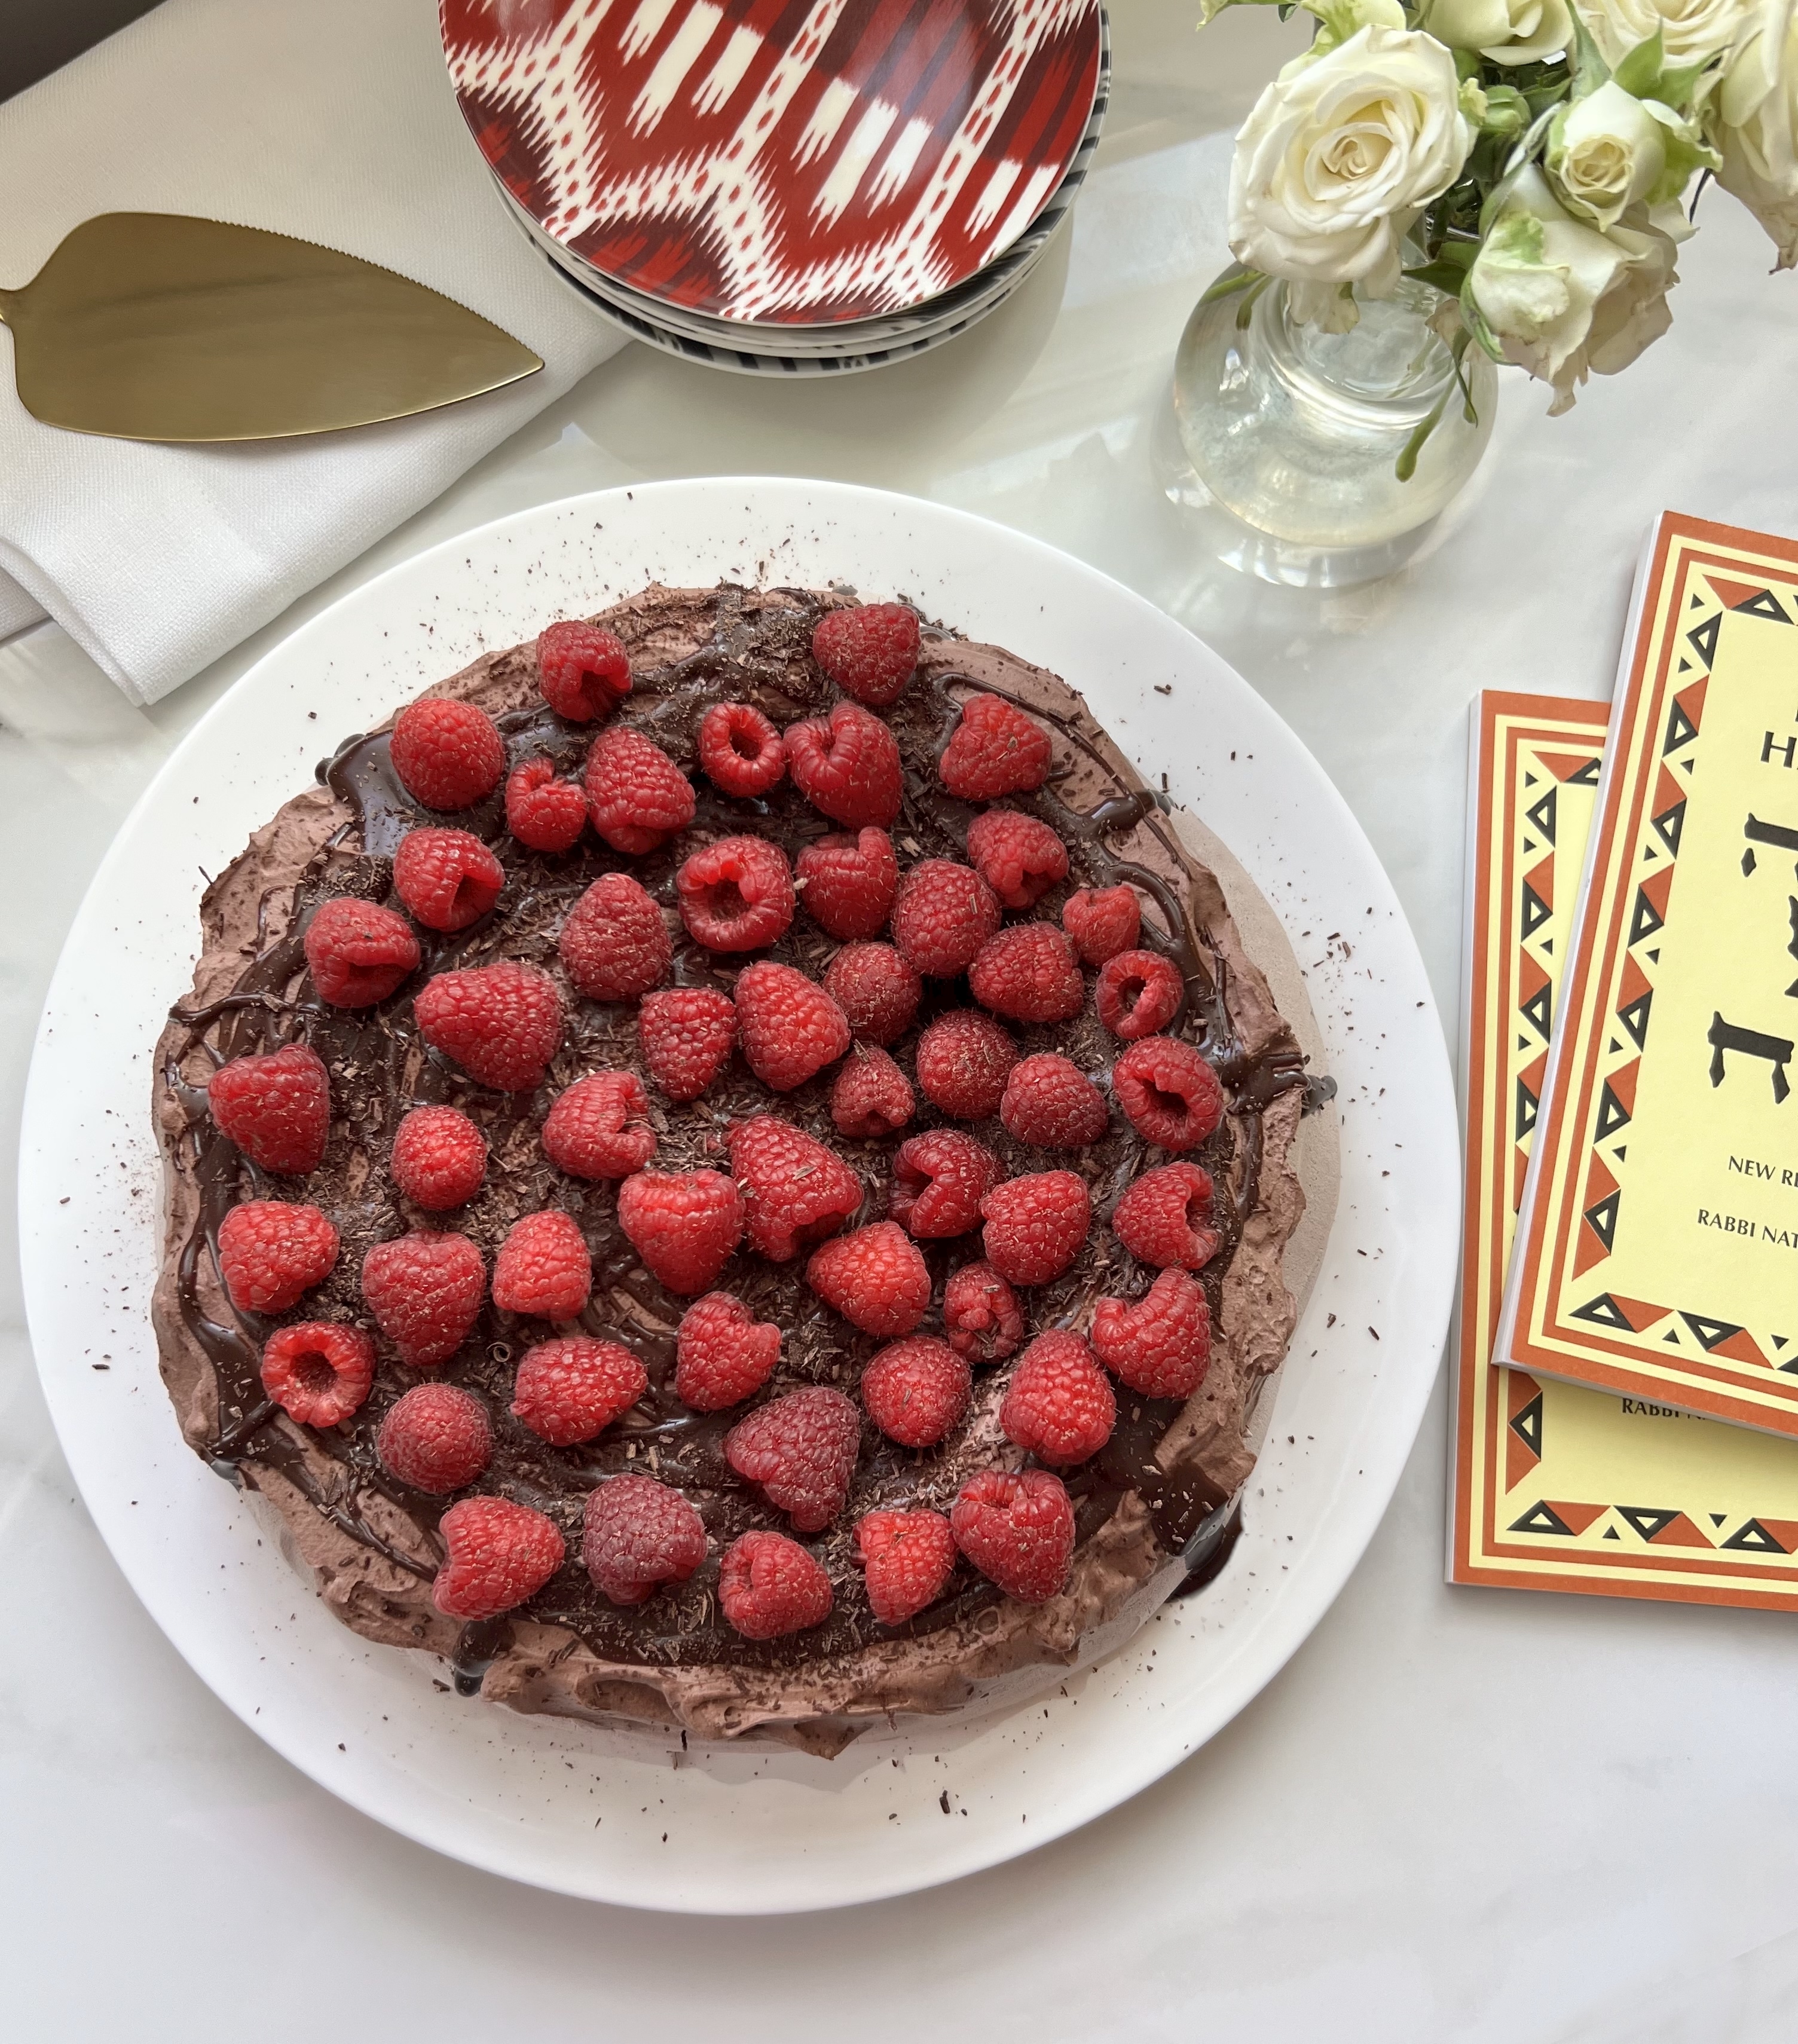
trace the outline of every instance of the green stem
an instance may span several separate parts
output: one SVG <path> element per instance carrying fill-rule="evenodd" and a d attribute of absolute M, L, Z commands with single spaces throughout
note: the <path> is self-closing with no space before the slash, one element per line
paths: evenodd
<path fill-rule="evenodd" d="M 1254 305 L 1271 280 L 1266 275 L 1258 275 L 1237 309 L 1235 323 L 1238 332 L 1247 330 L 1250 324 Z"/>
<path fill-rule="evenodd" d="M 1246 267 L 1237 267 L 1233 274 L 1227 273 L 1213 282 L 1203 294 L 1199 302 L 1202 305 L 1208 305 L 1266 281 L 1262 273 Z"/>

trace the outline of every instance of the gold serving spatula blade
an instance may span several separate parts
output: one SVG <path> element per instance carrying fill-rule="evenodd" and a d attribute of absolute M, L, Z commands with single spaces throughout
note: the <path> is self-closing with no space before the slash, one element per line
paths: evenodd
<path fill-rule="evenodd" d="M 0 318 L 13 332 L 17 391 L 25 409 L 43 423 L 89 434 L 159 442 L 214 443 L 298 436 L 411 416 L 511 384 L 542 369 L 540 359 L 496 325 L 436 292 L 373 263 L 286 235 L 181 215 L 117 212 L 88 220 L 67 236 L 29 286 L 0 294 Z"/>

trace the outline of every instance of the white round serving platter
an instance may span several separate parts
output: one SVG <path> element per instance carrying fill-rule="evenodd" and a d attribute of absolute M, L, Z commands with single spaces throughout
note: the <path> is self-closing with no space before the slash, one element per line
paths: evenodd
<path fill-rule="evenodd" d="M 609 491 L 539 507 L 441 544 L 353 592 L 269 653 L 194 727 L 121 829 L 74 924 L 47 1001 L 25 1104 L 21 1242 L 32 1335 L 58 1433 L 94 1520 L 139 1596 L 195 1671 L 247 1724 L 322 1786 L 411 1838 L 489 1870 L 582 1897 L 689 1912 L 756 1914 L 832 1907 L 911 1891 L 987 1867 L 1073 1829 L 1144 1788 L 1213 1735 L 1270 1681 L 1317 1623 L 1361 1555 L 1394 1489 L 1439 1365 L 1454 1278 L 1459 1192 L 1455 1109 L 1441 1027 L 1404 916 L 1359 826 L 1320 768 L 1274 712 L 1212 652 L 1139 597 L 1048 546 L 954 509 L 839 484 L 709 478 Z M 149 1120 L 152 1051 L 165 1009 L 188 987 L 202 888 L 340 740 L 482 652 L 530 638 L 552 617 L 594 610 L 648 582 L 848 583 L 892 595 L 1066 675 L 1125 749 L 1229 844 L 1287 925 L 1306 969 L 1343 1113 L 1341 1194 L 1320 1274 L 1282 1374 L 1265 1449 L 1244 1494 L 1243 1536 L 1216 1581 L 1166 1608 L 1123 1651 L 1026 1712 L 956 1731 L 862 1739 L 833 1761 L 768 1749 L 684 1753 L 665 1736 L 621 1737 L 457 1698 L 434 1659 L 367 1644 L 328 1617 L 250 1503 L 184 1446 L 159 1382 L 147 1304 L 159 1262 L 161 1170 Z"/>

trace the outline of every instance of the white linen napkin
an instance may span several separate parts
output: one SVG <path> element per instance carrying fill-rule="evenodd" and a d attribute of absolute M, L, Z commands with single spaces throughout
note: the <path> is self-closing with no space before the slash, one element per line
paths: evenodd
<path fill-rule="evenodd" d="M 74 225 L 109 209 L 185 212 L 290 232 L 382 263 L 470 306 L 533 348 L 546 367 L 521 385 L 418 418 L 294 442 L 183 449 L 83 436 L 39 425 L 17 402 L 8 344 L 0 343 L 0 639 L 48 612 L 136 703 L 150 702 L 184 681 L 430 500 L 487 451 L 624 343 L 558 279 L 515 226 L 459 115 L 441 56 L 433 0 L 163 0 L 163 5 L 0 109 L 0 285 L 24 285 Z"/>

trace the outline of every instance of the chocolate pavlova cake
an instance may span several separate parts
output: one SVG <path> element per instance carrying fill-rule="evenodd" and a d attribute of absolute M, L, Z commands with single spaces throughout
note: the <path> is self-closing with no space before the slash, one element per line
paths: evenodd
<path fill-rule="evenodd" d="M 204 895 L 200 963 L 159 1043 L 155 1110 L 170 1170 L 167 1258 L 153 1308 L 163 1375 L 190 1445 L 275 1508 L 331 1609 L 364 1637 L 442 1656 L 461 1689 L 529 1711 L 836 1749 L 870 1722 L 1008 1704 L 1121 1642 L 1211 1554 L 1247 1473 L 1257 1393 L 1283 1358 L 1296 1310 L 1281 1261 L 1305 1206 L 1293 1155 L 1301 1112 L 1323 1096 L 1206 866 L 1068 684 L 1005 651 L 840 594 L 728 586 L 641 594 L 475 663 L 336 753 Z"/>

